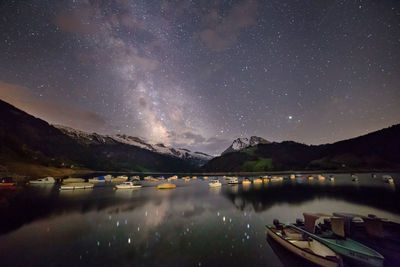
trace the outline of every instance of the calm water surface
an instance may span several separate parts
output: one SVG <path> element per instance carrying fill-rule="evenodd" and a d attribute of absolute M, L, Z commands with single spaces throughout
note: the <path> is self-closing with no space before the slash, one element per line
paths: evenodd
<path fill-rule="evenodd" d="M 274 218 L 278 218 L 283 222 L 291 222 L 301 217 L 303 212 L 319 212 L 330 213 L 338 211 L 366 214 L 376 214 L 400 223 L 400 192 L 398 184 L 399 174 L 393 173 L 396 185 L 385 184 L 381 179 L 381 174 L 374 180 L 370 174 L 358 174 L 360 181 L 356 183 L 352 182 L 349 174 L 337 174 L 335 182 L 290 180 L 246 187 L 225 185 L 218 189 L 209 188 L 207 181 L 195 180 L 188 182 L 176 180 L 177 188 L 173 190 L 161 191 L 155 189 L 157 183 L 143 182 L 143 188 L 136 190 L 114 190 L 112 185 L 95 186 L 94 190 L 59 191 L 59 186 L 31 186 L 17 189 L 12 192 L 0 190 L 3 201 L 1 208 L 0 237 L 1 265 L 69 265 L 138 265 L 142 266 L 169 265 L 202 266 L 234 265 L 239 266 L 281 266 L 299 263 L 297 259 L 266 238 L 264 224 L 270 224 Z"/>

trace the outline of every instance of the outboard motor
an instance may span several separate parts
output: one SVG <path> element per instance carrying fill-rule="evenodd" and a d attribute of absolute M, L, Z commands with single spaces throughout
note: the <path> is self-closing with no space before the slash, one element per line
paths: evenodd
<path fill-rule="evenodd" d="M 273 223 L 276 227 L 280 225 L 280 221 L 278 219 L 274 219 L 273 222 Z"/>
<path fill-rule="evenodd" d="M 297 218 L 296 221 L 296 226 L 304 226 L 304 220 L 301 218 Z"/>

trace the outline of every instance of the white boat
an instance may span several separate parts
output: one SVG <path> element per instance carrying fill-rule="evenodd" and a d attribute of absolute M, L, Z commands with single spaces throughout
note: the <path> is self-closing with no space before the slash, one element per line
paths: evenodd
<path fill-rule="evenodd" d="M 393 184 L 394 182 L 393 178 L 389 175 L 383 175 L 382 178 L 383 181 L 387 183 Z"/>
<path fill-rule="evenodd" d="M 65 184 L 72 183 L 83 183 L 86 181 L 82 178 L 66 178 L 68 179 L 63 179 L 63 183 Z"/>
<path fill-rule="evenodd" d="M 218 181 L 220 180 L 212 180 L 209 182 L 209 186 L 212 187 L 220 187 L 223 185 Z"/>
<path fill-rule="evenodd" d="M 140 177 L 138 176 L 132 176 L 130 179 L 130 181 L 140 181 Z"/>
<path fill-rule="evenodd" d="M 128 176 L 124 175 L 120 176 L 115 177 L 117 178 L 113 178 L 112 177 L 111 182 L 116 183 L 120 183 L 124 182 L 128 180 Z"/>
<path fill-rule="evenodd" d="M 239 181 L 237 177 L 231 177 L 229 181 L 228 180 L 228 184 L 239 184 Z"/>
<path fill-rule="evenodd" d="M 105 175 L 104 177 L 107 182 L 111 182 L 112 176 L 113 175 Z"/>
<path fill-rule="evenodd" d="M 29 181 L 29 184 L 54 184 L 56 182 L 54 178 L 52 177 L 46 177 L 44 178 L 43 178 L 35 180 Z"/>
<path fill-rule="evenodd" d="M 178 176 L 176 175 L 170 177 L 169 176 L 168 181 L 174 180 L 177 180 L 178 178 Z"/>
<path fill-rule="evenodd" d="M 98 176 L 100 177 L 95 177 L 88 180 L 89 183 L 105 183 L 106 180 L 105 179 L 103 176 Z"/>
<path fill-rule="evenodd" d="M 69 184 L 62 185 L 60 188 L 60 190 L 68 190 L 85 189 L 91 189 L 95 186 L 91 183 L 67 183 Z"/>
<path fill-rule="evenodd" d="M 134 182 L 124 182 L 124 183 L 117 185 L 116 186 L 117 189 L 135 189 L 143 187 L 141 186 L 143 185 L 132 183 Z"/>

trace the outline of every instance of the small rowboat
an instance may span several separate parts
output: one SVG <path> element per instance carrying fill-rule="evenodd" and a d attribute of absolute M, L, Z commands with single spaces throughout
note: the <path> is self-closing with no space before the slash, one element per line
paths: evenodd
<path fill-rule="evenodd" d="M 124 182 L 124 183 L 117 185 L 116 186 L 117 189 L 137 189 L 142 187 L 142 185 L 133 183 L 134 182 Z"/>
<path fill-rule="evenodd" d="M 262 179 L 256 178 L 258 179 L 254 179 L 253 182 L 253 183 L 258 184 L 262 183 L 264 181 Z"/>
<path fill-rule="evenodd" d="M 268 225 L 266 226 L 267 230 L 267 235 L 269 236 L 285 248 L 297 255 L 315 264 L 322 266 L 326 266 L 333 267 L 342 266 L 342 261 L 340 256 L 328 247 L 320 242 L 311 237 L 307 235 L 303 235 L 303 233 L 290 225 L 286 225 L 280 224 L 278 220 L 274 220 L 274 226 Z"/>
<path fill-rule="evenodd" d="M 157 189 L 175 189 L 176 187 L 176 185 L 171 183 L 164 183 L 159 185 L 158 184 Z"/>
<path fill-rule="evenodd" d="M 243 185 L 250 185 L 251 183 L 251 181 L 247 178 L 245 178 L 242 182 Z"/>
<path fill-rule="evenodd" d="M 13 182 L 0 182 L 0 188 L 7 188 L 14 187 L 17 185 Z"/>

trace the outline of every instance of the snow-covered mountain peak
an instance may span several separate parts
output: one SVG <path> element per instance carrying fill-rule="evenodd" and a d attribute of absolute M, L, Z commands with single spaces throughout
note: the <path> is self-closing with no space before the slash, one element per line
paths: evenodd
<path fill-rule="evenodd" d="M 246 148 L 260 144 L 270 143 L 269 142 L 263 138 L 255 136 L 251 136 L 250 138 L 238 138 L 233 141 L 232 145 L 225 150 L 222 154 L 224 154 L 232 152 L 239 151 Z"/>

